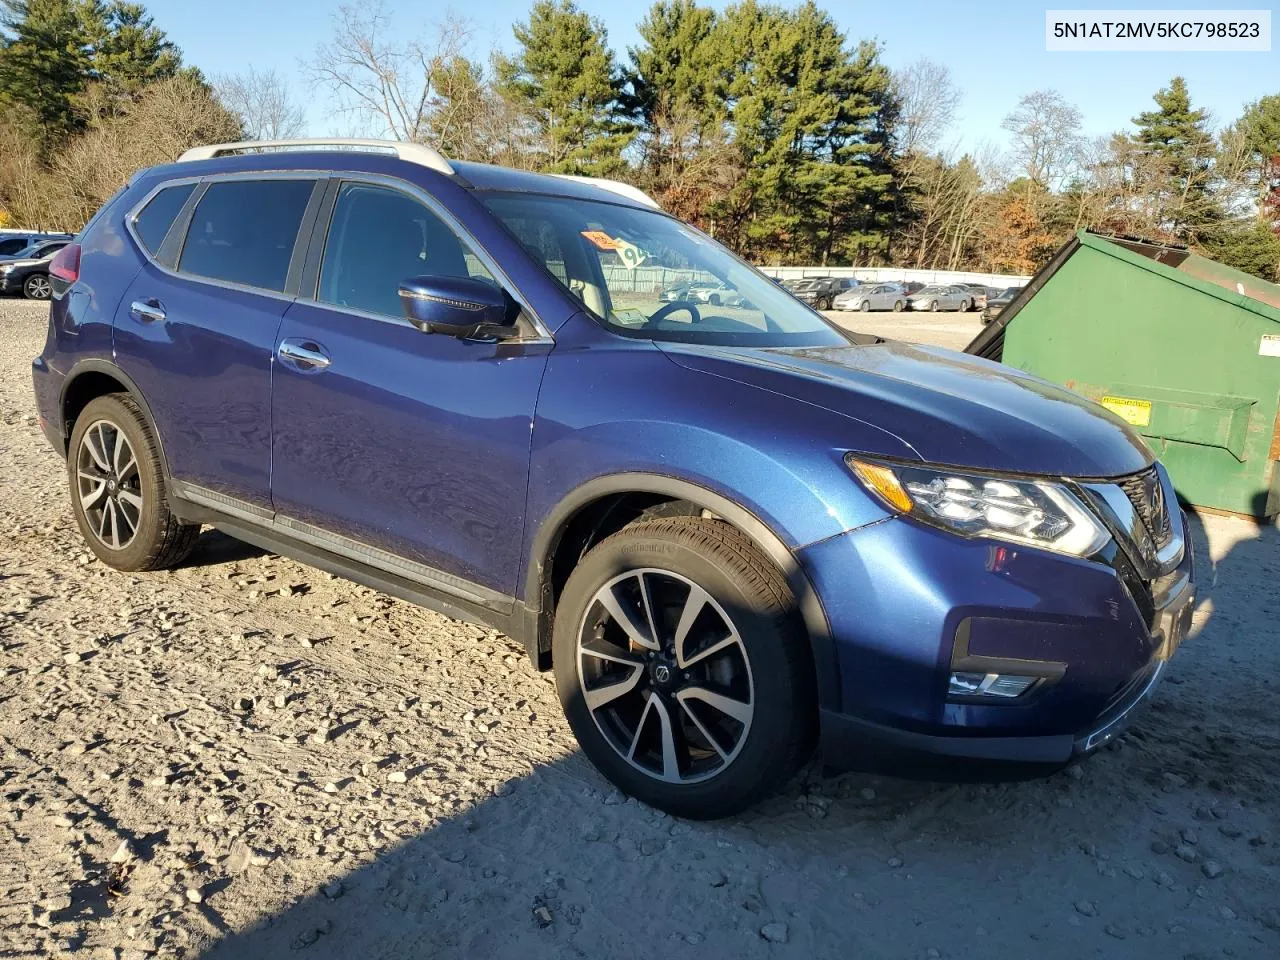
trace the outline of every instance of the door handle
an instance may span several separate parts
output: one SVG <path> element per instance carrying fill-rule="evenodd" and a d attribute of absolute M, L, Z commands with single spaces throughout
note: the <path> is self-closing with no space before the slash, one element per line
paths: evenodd
<path fill-rule="evenodd" d="M 134 300 L 130 307 L 130 316 L 139 322 L 148 323 L 162 322 L 166 320 L 166 314 L 161 303 L 154 299 Z"/>
<path fill-rule="evenodd" d="M 277 353 L 281 360 L 301 372 L 316 372 L 326 368 L 331 364 L 331 359 L 320 344 L 309 340 L 286 339 L 280 343 Z"/>

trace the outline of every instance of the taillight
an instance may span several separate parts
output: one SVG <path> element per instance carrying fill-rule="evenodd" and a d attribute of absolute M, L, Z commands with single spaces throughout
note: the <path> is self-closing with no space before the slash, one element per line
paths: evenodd
<path fill-rule="evenodd" d="M 71 243 L 61 249 L 50 262 L 49 273 L 51 277 L 64 281 L 69 284 L 75 282 L 78 278 L 80 269 L 81 247 L 78 243 Z"/>

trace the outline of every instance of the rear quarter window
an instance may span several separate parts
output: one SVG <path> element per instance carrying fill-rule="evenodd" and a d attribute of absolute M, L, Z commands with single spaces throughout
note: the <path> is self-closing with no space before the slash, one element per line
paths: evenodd
<path fill-rule="evenodd" d="M 158 192 L 134 218 L 134 229 L 142 245 L 153 255 L 158 252 L 173 222 L 194 189 L 195 184 L 189 183 L 165 188 Z"/>
<path fill-rule="evenodd" d="M 312 192 L 314 181 L 307 179 L 283 180 L 241 180 L 217 182 L 210 185 L 201 198 L 193 214 L 178 264 L 179 272 L 201 277 L 279 292 L 283 292 L 300 224 Z"/>

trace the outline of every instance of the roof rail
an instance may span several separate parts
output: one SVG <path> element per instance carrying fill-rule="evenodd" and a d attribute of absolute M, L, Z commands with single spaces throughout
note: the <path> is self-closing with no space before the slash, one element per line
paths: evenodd
<path fill-rule="evenodd" d="M 585 176 L 561 174 L 552 174 L 560 178 L 588 184 L 614 193 L 658 210 L 662 209 L 657 201 L 640 189 L 624 182 L 609 179 Z"/>
<path fill-rule="evenodd" d="M 292 139 L 247 141 L 199 146 L 187 150 L 178 158 L 178 162 L 200 161 L 228 155 L 276 151 L 321 150 L 343 150 L 390 153 L 403 160 L 421 165 L 447 175 L 453 175 L 455 171 L 446 158 L 435 150 L 422 144 L 372 139 L 348 138 L 302 138 Z"/>

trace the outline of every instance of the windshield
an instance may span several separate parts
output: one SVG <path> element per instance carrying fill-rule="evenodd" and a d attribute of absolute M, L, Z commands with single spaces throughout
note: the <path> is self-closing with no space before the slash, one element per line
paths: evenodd
<path fill-rule="evenodd" d="M 848 344 L 847 339 L 777 285 L 700 232 L 658 212 L 604 202 L 529 194 L 490 193 L 482 195 L 487 206 L 535 259 L 613 332 L 654 340 L 740 346 L 816 346 Z M 671 299 L 671 292 L 688 292 L 687 298 Z"/>

